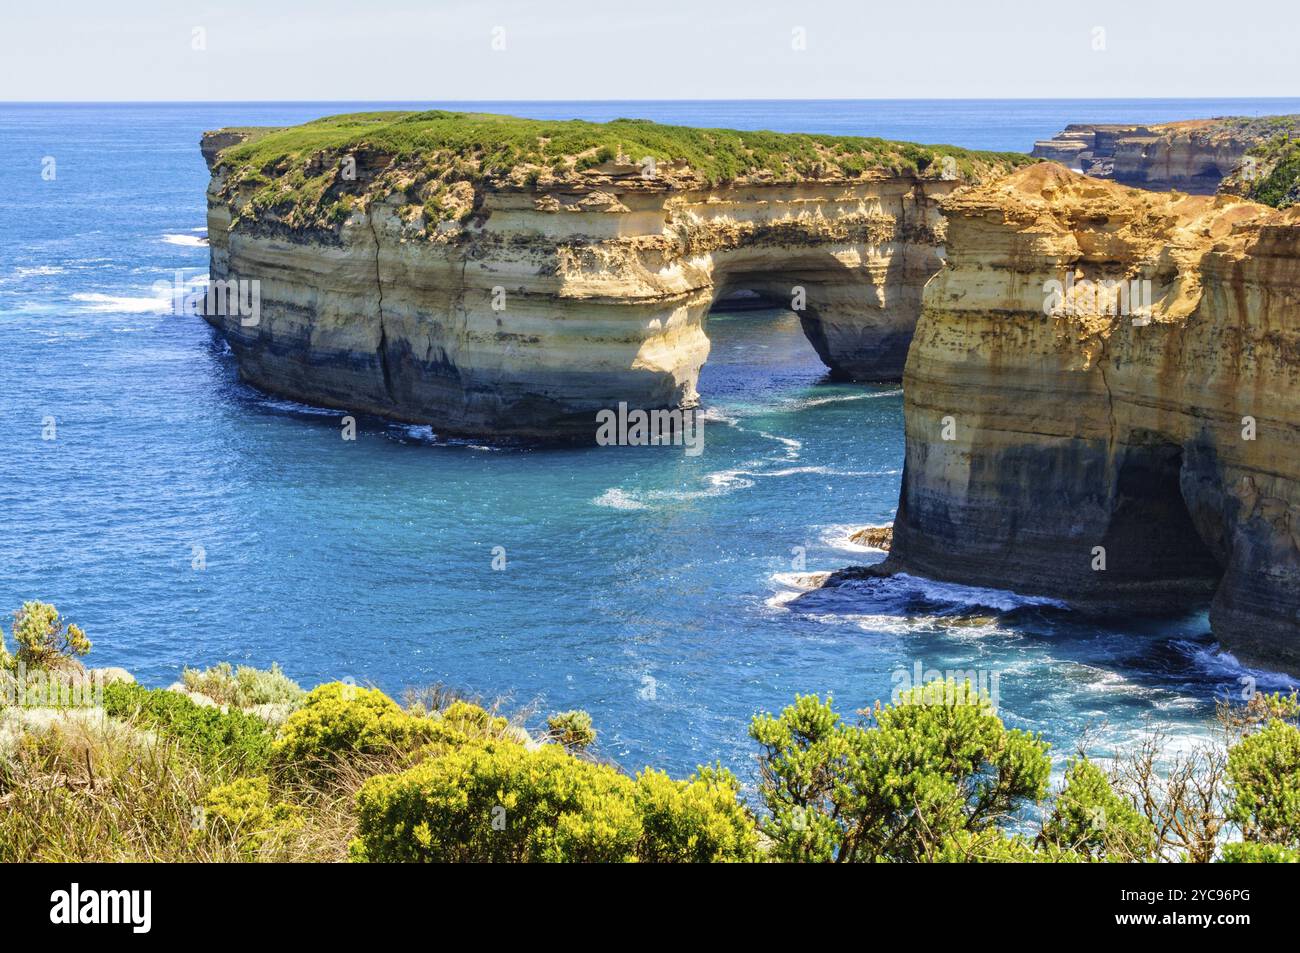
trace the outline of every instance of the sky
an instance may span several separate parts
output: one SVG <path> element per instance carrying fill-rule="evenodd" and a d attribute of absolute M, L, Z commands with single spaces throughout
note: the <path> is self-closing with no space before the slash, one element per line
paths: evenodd
<path fill-rule="evenodd" d="M 0 101 L 111 100 L 394 100 L 896 98 L 1095 98 L 1295 96 L 1300 93 L 1300 4 L 1293 0 L 1254 0 L 1236 4 L 1198 0 L 1094 0 L 1059 3 L 1048 0 L 842 0 L 651 0 L 617 3 L 559 0 L 274 0 L 197 3 L 186 0 L 67 0 L 7 3 L 0 35 Z"/>

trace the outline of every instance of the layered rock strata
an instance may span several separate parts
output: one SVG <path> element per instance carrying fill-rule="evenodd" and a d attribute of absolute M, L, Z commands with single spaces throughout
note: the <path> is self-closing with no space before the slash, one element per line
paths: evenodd
<path fill-rule="evenodd" d="M 1078 606 L 1119 611 L 1171 611 L 1211 603 L 1210 622 L 1220 641 L 1244 660 L 1300 672 L 1300 209 L 1281 212 L 1233 197 L 1190 197 L 1132 190 L 1043 164 L 948 199 L 948 263 L 928 287 L 905 374 L 906 464 L 890 555 L 881 569 L 1065 598 Z"/>
<path fill-rule="evenodd" d="M 1195 194 L 1214 194 L 1224 179 L 1240 171 L 1255 148 L 1279 134 L 1300 132 L 1300 116 L 1280 116 L 1259 118 L 1231 117 L 1150 125 L 1098 124 L 1073 124 L 1051 139 L 1035 143 L 1032 156 L 1055 161 L 1095 177 L 1112 179 L 1123 184 L 1156 190 L 1176 189 Z"/>
<path fill-rule="evenodd" d="M 706 317 L 714 300 L 741 289 L 798 311 L 807 336 L 833 374 L 868 381 L 900 377 L 925 284 L 940 266 L 943 224 L 937 204 L 970 177 L 965 171 L 867 169 L 849 172 L 820 161 L 798 175 L 751 172 L 716 184 L 695 173 L 685 160 L 648 167 L 623 156 L 494 175 L 439 156 L 434 164 L 355 141 L 336 149 L 266 160 L 231 159 L 231 149 L 256 132 L 225 130 L 205 136 L 203 152 L 212 170 L 208 217 L 212 280 L 259 282 L 260 315 L 209 315 L 230 342 L 244 378 L 262 389 L 312 403 L 435 425 L 441 432 L 532 437 L 590 436 L 597 411 L 623 403 L 639 408 L 689 407 L 709 348 Z M 299 196 L 276 193 L 276 179 L 299 181 L 318 182 L 309 216 Z M 1010 166 L 996 162 L 978 167 L 997 174 Z"/>

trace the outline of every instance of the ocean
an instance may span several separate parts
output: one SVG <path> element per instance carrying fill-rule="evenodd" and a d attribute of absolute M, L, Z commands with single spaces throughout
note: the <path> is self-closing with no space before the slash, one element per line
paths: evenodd
<path fill-rule="evenodd" d="M 780 709 L 798 693 L 830 693 L 845 716 L 883 700 L 918 672 L 971 672 L 993 687 L 1005 722 L 1042 733 L 1064 756 L 1088 729 L 1105 748 L 1158 725 L 1189 741 L 1208 731 L 1216 698 L 1239 692 L 1246 677 L 1271 690 L 1294 685 L 1280 675 L 1246 671 L 1215 645 L 1202 607 L 1175 618 L 1098 625 L 1043 598 L 902 578 L 802 596 L 803 575 L 882 557 L 848 541 L 853 528 L 892 519 L 902 467 L 902 395 L 897 386 L 831 383 L 790 312 L 748 311 L 710 317 L 713 350 L 699 385 L 707 417 L 702 455 L 662 448 L 519 448 L 445 439 L 431 429 L 362 418 L 356 442 L 341 442 L 337 413 L 274 398 L 240 383 L 229 350 L 200 319 L 172 316 L 156 285 L 207 273 L 202 131 L 226 125 L 294 123 L 337 112 L 384 108 L 466 108 L 548 118 L 647 118 L 693 125 L 845 133 L 1022 152 L 1074 121 L 1165 121 L 1214 115 L 1300 112 L 1300 100 L 963 101 L 57 104 L 0 104 L 0 614 L 31 598 L 54 602 L 93 639 L 92 665 L 123 665 L 148 685 L 168 685 L 186 665 L 277 663 L 305 685 L 345 678 L 395 694 L 439 682 L 527 712 L 535 725 L 548 711 L 587 708 L 600 732 L 599 753 L 634 771 L 649 763 L 679 775 L 718 760 L 752 782 L 754 748 L 745 731 L 754 712 Z"/>

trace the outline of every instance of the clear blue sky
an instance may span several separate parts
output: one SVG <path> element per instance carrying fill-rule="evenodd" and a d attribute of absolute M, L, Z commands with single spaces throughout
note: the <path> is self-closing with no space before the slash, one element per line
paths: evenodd
<path fill-rule="evenodd" d="M 1141 97 L 1295 96 L 1300 93 L 1300 4 L 1293 0 L 1251 0 L 1235 4 L 1202 0 L 1099 0 L 1056 3 L 1039 0 L 794 0 L 653 0 L 619 3 L 559 0 L 275 0 L 198 3 L 176 0 L 27 2 L 6 3 L 0 38 L 0 100 L 370 100 L 777 98 Z M 201 30 L 206 49 L 195 49 L 196 30 Z"/>

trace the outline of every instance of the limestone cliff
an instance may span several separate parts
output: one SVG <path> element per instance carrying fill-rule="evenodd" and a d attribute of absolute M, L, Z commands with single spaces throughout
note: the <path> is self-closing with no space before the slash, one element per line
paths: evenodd
<path fill-rule="evenodd" d="M 1211 625 L 1222 643 L 1245 660 L 1300 672 L 1300 209 L 1278 211 L 1237 198 L 1150 193 L 1090 179 L 1049 163 L 1016 172 L 1000 183 L 964 191 L 943 203 L 948 222 L 947 264 L 929 286 L 905 372 L 906 464 L 890 556 L 882 568 L 1055 596 L 1098 609 L 1165 611 L 1212 599 Z M 1105 280 L 1139 281 L 1129 302 L 1095 293 Z M 1142 281 L 1149 281 L 1150 309 L 1136 309 Z"/>
<path fill-rule="evenodd" d="M 840 377 L 863 380 L 900 377 L 925 284 L 939 267 L 943 225 L 936 203 L 964 183 L 1000 173 L 1028 159 L 868 140 L 682 129 L 637 122 L 574 124 L 436 113 L 351 116 L 287 130 L 224 130 L 205 136 L 203 151 L 212 170 L 208 218 L 213 281 L 258 281 L 261 307 L 255 323 L 233 313 L 209 316 L 230 341 L 244 377 L 263 389 L 313 403 L 435 425 L 443 432 L 547 437 L 591 434 L 597 410 L 625 401 L 634 408 L 690 405 L 709 347 L 705 318 L 716 297 L 743 288 L 800 311 L 803 327 L 824 362 Z"/>
<path fill-rule="evenodd" d="M 1095 177 L 1112 179 L 1123 184 L 1158 190 L 1176 189 L 1195 194 L 1214 194 L 1225 178 L 1240 172 L 1248 157 L 1262 144 L 1281 134 L 1293 135 L 1300 131 L 1300 116 L 1275 116 L 1267 117 L 1228 117 L 1150 125 L 1098 124 L 1072 124 L 1054 138 L 1036 143 L 1031 155 L 1061 163 Z"/>

